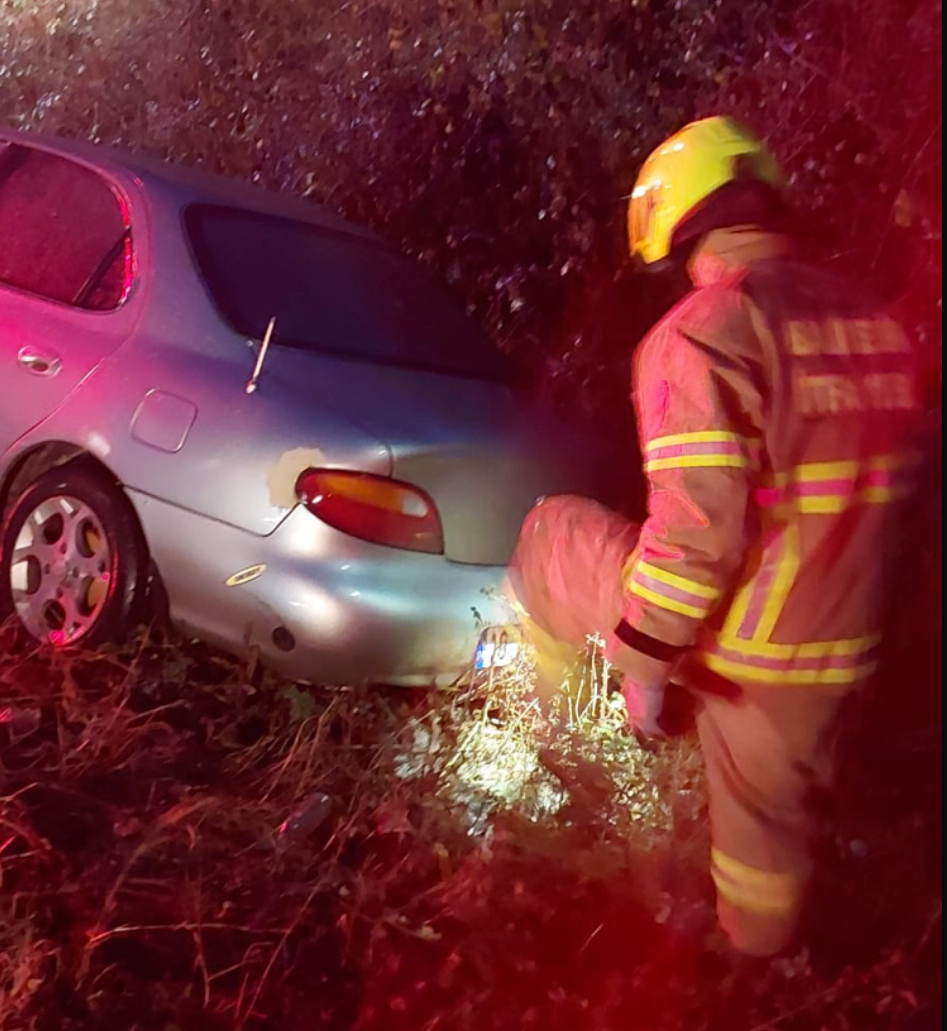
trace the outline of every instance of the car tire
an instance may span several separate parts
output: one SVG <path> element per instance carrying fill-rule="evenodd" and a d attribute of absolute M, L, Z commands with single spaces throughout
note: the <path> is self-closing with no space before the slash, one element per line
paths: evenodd
<path fill-rule="evenodd" d="M 134 512 L 124 494 L 110 478 L 91 463 L 79 460 L 43 473 L 9 504 L 0 534 L 0 625 L 9 621 L 20 635 L 61 648 L 92 647 L 125 639 L 134 625 L 147 565 L 144 544 Z"/>

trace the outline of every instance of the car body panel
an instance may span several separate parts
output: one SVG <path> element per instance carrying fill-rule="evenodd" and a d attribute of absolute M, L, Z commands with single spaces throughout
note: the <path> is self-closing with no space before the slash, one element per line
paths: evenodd
<path fill-rule="evenodd" d="M 102 361 L 114 354 L 135 331 L 146 308 L 144 280 L 136 276 L 122 305 L 114 311 L 104 312 L 83 310 L 37 297 L 8 286 L 0 285 L 0 387 L 4 392 L 0 415 L 0 452 L 51 414 L 83 383 Z M 134 260 L 148 253 L 150 242 L 149 223 L 142 194 L 131 176 L 104 174 L 105 178 L 119 197 L 130 219 L 135 219 Z M 19 360 L 23 351 L 32 351 L 58 363 L 56 371 L 37 375 Z M 7 140 L 22 141 L 18 134 L 0 134 L 0 146 Z"/>
<path fill-rule="evenodd" d="M 500 592 L 504 570 L 498 567 L 464 566 L 435 555 L 424 555 L 373 545 L 339 533 L 299 507 L 266 539 L 131 491 L 130 495 L 163 578 L 177 587 L 170 595 L 171 616 L 179 625 L 203 639 L 246 655 L 254 649 L 275 669 L 295 679 L 333 684 L 384 683 L 408 686 L 447 685 L 470 663 L 482 626 L 509 621 L 513 617 Z M 288 629 L 298 646 L 287 653 L 274 643 L 273 632 Z M 190 541 L 200 540 L 203 558 L 197 567 Z M 250 571 L 248 580 L 238 575 Z"/>
<path fill-rule="evenodd" d="M 388 475 L 392 466 L 389 451 L 380 440 L 360 430 L 335 409 L 311 401 L 306 383 L 287 383 L 280 390 L 272 378 L 259 393 L 248 397 L 244 389 L 253 367 L 250 349 L 226 357 L 180 351 L 174 343 L 138 338 L 113 362 L 104 363 L 56 413 L 21 441 L 21 447 L 36 445 L 43 437 L 77 443 L 102 460 L 126 487 L 262 536 L 271 533 L 295 504 L 295 478 L 312 464 Z M 137 438 L 134 429 L 140 406 L 154 390 L 162 390 L 193 406 L 198 413 L 182 450 L 169 453 Z M 287 467 L 286 456 L 299 460 Z"/>
<path fill-rule="evenodd" d="M 605 471 L 591 449 L 581 454 L 578 433 L 518 392 L 496 383 L 363 363 L 345 363 L 353 366 L 340 377 L 325 379 L 326 391 L 338 389 L 341 396 L 358 396 L 361 423 L 390 447 L 395 478 L 421 487 L 436 502 L 444 527 L 446 556 L 456 562 L 490 565 L 505 564 L 511 556 L 522 520 L 540 495 L 552 493 L 593 493 L 601 489 Z M 285 358 L 277 352 L 272 359 L 273 370 Z"/>
<path fill-rule="evenodd" d="M 27 294 L 10 289 L 5 292 L 0 328 L 0 379 L 4 393 L 0 421 L 0 441 L 9 442 L 17 439 L 58 409 L 101 363 L 118 349 L 133 331 L 135 321 L 133 309 L 107 314 L 79 311 L 41 301 Z M 28 356 L 48 363 L 45 371 L 35 372 L 21 359 Z"/>

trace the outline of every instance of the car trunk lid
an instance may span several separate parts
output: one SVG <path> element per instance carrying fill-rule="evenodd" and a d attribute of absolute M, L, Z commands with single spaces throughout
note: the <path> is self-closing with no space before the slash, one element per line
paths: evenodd
<path fill-rule="evenodd" d="M 392 456 L 392 476 L 422 489 L 435 501 L 444 527 L 446 557 L 459 563 L 501 565 L 509 560 L 523 519 L 538 497 L 558 493 L 577 493 L 602 498 L 609 478 L 608 457 L 600 441 L 592 441 L 564 423 L 561 417 L 502 384 L 364 362 L 347 362 L 344 374 L 321 377 L 323 388 L 334 382 L 346 395 L 351 420 L 387 444 Z M 338 360 L 325 358 L 320 360 L 335 365 Z"/>

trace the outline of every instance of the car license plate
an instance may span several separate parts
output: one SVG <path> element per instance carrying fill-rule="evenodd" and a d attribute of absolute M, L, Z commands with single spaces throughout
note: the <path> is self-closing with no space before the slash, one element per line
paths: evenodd
<path fill-rule="evenodd" d="M 517 627 L 489 627 L 482 633 L 476 650 L 474 666 L 476 671 L 485 671 L 506 668 L 515 663 L 521 654 L 522 646 Z"/>

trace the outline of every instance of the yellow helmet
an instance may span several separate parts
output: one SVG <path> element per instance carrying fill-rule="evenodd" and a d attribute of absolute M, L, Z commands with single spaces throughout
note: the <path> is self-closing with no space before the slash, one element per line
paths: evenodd
<path fill-rule="evenodd" d="M 786 184 L 779 164 L 764 142 L 729 117 L 716 116 L 689 124 L 664 143 L 646 160 L 631 197 L 628 212 L 630 253 L 650 266 L 670 256 L 675 231 L 699 206 L 721 187 L 747 176 L 780 189 Z"/>

